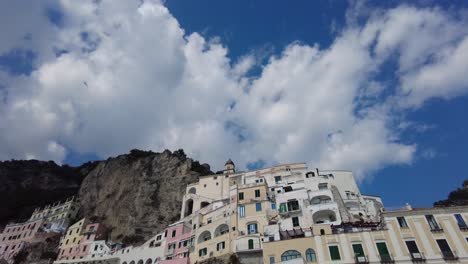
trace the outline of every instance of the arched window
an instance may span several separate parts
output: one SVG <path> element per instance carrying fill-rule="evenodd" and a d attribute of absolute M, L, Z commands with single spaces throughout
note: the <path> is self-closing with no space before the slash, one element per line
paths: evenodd
<path fill-rule="evenodd" d="M 130 264 L 135 264 L 135 261 L 131 261 Z"/>
<path fill-rule="evenodd" d="M 211 233 L 209 231 L 205 231 L 201 233 L 198 238 L 198 243 L 203 243 L 201 242 L 207 241 L 211 239 Z"/>
<path fill-rule="evenodd" d="M 196 189 L 197 188 L 193 187 L 189 189 L 188 193 L 191 194 L 196 194 Z"/>
<path fill-rule="evenodd" d="M 294 259 L 298 258 L 302 257 L 301 256 L 300 252 L 299 252 L 295 250 L 287 250 L 289 251 L 285 251 L 281 256 L 281 261 L 285 261 Z"/>
<path fill-rule="evenodd" d="M 126 264 L 128 263 L 124 261 L 122 264 Z"/>
<path fill-rule="evenodd" d="M 249 239 L 248 242 L 248 249 L 254 249 L 254 243 L 253 239 Z"/>
<path fill-rule="evenodd" d="M 314 250 L 310 248 L 306 250 L 306 258 L 307 262 L 314 262 L 318 261 L 316 259 L 316 255 Z"/>
<path fill-rule="evenodd" d="M 140 259 L 137 264 L 143 264 L 143 260 Z"/>
<path fill-rule="evenodd" d="M 324 229 L 320 229 L 320 235 L 325 235 L 325 230 Z"/>
<path fill-rule="evenodd" d="M 229 231 L 229 226 L 226 224 L 222 224 L 220 225 L 215 229 L 214 236 L 217 237 L 221 235 L 227 234 Z"/>
<path fill-rule="evenodd" d="M 184 216 L 187 216 L 192 214 L 193 210 L 193 205 L 194 203 L 192 199 L 188 199 L 185 203 L 185 209 Z"/>
<path fill-rule="evenodd" d="M 146 264 L 152 264 L 152 260 L 151 259 L 147 259 L 145 263 Z"/>

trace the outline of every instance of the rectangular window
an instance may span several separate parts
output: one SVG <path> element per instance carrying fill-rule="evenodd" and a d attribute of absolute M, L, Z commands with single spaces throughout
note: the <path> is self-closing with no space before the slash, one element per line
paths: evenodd
<path fill-rule="evenodd" d="M 203 256 L 207 255 L 207 248 L 204 248 L 199 250 L 199 255 L 200 257 Z"/>
<path fill-rule="evenodd" d="M 287 208 L 287 207 L 286 203 L 281 203 L 279 209 L 280 213 L 283 213 L 288 211 Z"/>
<path fill-rule="evenodd" d="M 251 224 L 248 224 L 248 233 L 251 234 L 256 234 L 257 232 L 257 224 L 255 223 Z"/>
<path fill-rule="evenodd" d="M 173 230 L 172 233 L 172 237 L 175 237 L 176 235 L 176 230 Z"/>
<path fill-rule="evenodd" d="M 299 222 L 299 218 L 297 217 L 292 217 L 292 221 L 293 227 L 296 227 L 300 225 Z"/>
<path fill-rule="evenodd" d="M 319 190 L 324 190 L 328 189 L 328 184 L 326 183 L 319 183 L 318 186 Z"/>
<path fill-rule="evenodd" d="M 276 210 L 276 203 L 271 203 L 271 208 L 272 210 Z"/>
<path fill-rule="evenodd" d="M 244 198 L 244 194 L 245 193 L 241 192 L 237 195 L 239 196 L 239 200 L 243 200 Z"/>
<path fill-rule="evenodd" d="M 432 231 L 436 230 L 440 230 L 441 229 L 438 224 L 436 220 L 433 215 L 427 215 L 425 216 Z"/>
<path fill-rule="evenodd" d="M 467 228 L 467 227 L 466 223 L 461 214 L 456 214 L 454 215 L 457 221 L 459 227 L 462 228 Z"/>
<path fill-rule="evenodd" d="M 277 184 L 281 182 L 281 176 L 275 176 L 274 179 L 275 179 L 275 183 Z"/>
<path fill-rule="evenodd" d="M 331 260 L 341 260 L 341 259 L 338 246 L 329 246 L 329 249 Z"/>
<path fill-rule="evenodd" d="M 98 245 L 95 245 L 94 250 L 95 252 L 98 248 Z"/>
<path fill-rule="evenodd" d="M 239 215 L 241 218 L 245 217 L 245 206 L 243 205 L 239 205 Z"/>
<path fill-rule="evenodd" d="M 221 250 L 225 249 L 225 242 L 224 241 L 217 244 L 217 251 L 223 251 Z"/>
<path fill-rule="evenodd" d="M 83 252 L 85 252 L 87 248 L 86 244 L 83 248 Z"/>
<path fill-rule="evenodd" d="M 397 217 L 397 221 L 398 221 L 400 227 L 403 228 L 408 228 L 407 222 L 406 221 L 404 217 Z"/>
<path fill-rule="evenodd" d="M 407 247 L 409 252 L 412 259 L 422 259 L 422 256 L 419 250 L 415 241 L 405 241 L 405 243 Z"/>
<path fill-rule="evenodd" d="M 275 257 L 273 256 L 269 256 L 269 264 L 275 264 Z"/>
<path fill-rule="evenodd" d="M 353 244 L 352 246 L 354 255 L 355 255 L 356 258 L 357 256 L 358 261 L 361 261 L 360 257 L 364 257 L 365 256 L 363 248 L 361 244 Z M 365 262 L 365 259 L 363 259 L 363 262 Z"/>
<path fill-rule="evenodd" d="M 260 190 L 255 190 L 255 196 L 256 198 L 260 197 Z"/>
<path fill-rule="evenodd" d="M 293 211 L 298 210 L 300 209 L 299 204 L 297 200 L 292 200 L 287 202 L 288 211 Z"/>
<path fill-rule="evenodd" d="M 391 262 L 392 260 L 389 252 L 385 242 L 377 242 L 376 244 L 381 261 L 387 262 Z"/>
<path fill-rule="evenodd" d="M 447 260 L 454 260 L 455 258 L 455 256 L 446 240 L 444 239 L 437 239 L 436 241 L 441 251 L 443 258 Z"/>
<path fill-rule="evenodd" d="M 261 203 L 256 203 L 256 209 L 257 213 L 258 211 L 262 211 L 262 208 Z"/>

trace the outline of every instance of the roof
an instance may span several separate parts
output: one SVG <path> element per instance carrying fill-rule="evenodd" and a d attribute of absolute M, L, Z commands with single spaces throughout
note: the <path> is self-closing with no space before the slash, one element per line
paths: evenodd
<path fill-rule="evenodd" d="M 233 161 L 229 158 L 226 162 L 225 165 L 230 165 L 228 164 L 233 165 L 234 165 Z"/>

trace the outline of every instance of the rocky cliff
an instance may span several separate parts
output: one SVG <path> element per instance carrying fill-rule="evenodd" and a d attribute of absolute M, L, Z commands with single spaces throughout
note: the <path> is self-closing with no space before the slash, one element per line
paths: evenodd
<path fill-rule="evenodd" d="M 77 168 L 66 166 L 60 166 L 51 161 L 42 161 L 32 160 L 24 161 L 12 160 L 8 161 L 0 162 L 0 202 L 0 225 L 3 225 L 9 221 L 28 218 L 35 207 L 42 206 L 58 200 L 62 200 L 70 196 L 77 194 L 80 185 L 87 171 L 93 168 L 94 164 L 89 163 Z"/>
<path fill-rule="evenodd" d="M 186 156 L 182 149 L 173 153 L 167 150 L 161 153 L 147 152 L 134 150 L 127 154 L 101 161 L 87 174 L 82 183 L 79 192 L 82 215 L 89 217 L 93 220 L 102 222 L 111 230 L 109 238 L 113 241 L 120 241 L 131 244 L 138 243 L 161 231 L 169 224 L 179 219 L 183 195 L 187 184 L 197 181 L 198 176 L 212 173 L 208 165 L 202 165 Z"/>
<path fill-rule="evenodd" d="M 81 204 L 80 217 L 87 217 L 94 221 L 99 221 L 105 224 L 110 230 L 110 238 L 115 242 L 123 242 L 129 244 L 138 243 L 161 231 L 169 224 L 179 219 L 182 198 L 187 184 L 197 181 L 198 176 L 212 173 L 207 164 L 202 165 L 186 156 L 182 149 L 174 152 L 166 150 L 160 153 L 133 150 L 128 154 L 122 155 L 102 161 L 97 161 L 84 164 L 78 167 L 60 166 L 51 161 L 47 162 L 34 160 L 24 161 L 5 161 L 0 163 L 0 226 L 9 221 L 15 221 L 28 218 L 35 207 L 42 206 L 75 195 L 79 196 Z"/>

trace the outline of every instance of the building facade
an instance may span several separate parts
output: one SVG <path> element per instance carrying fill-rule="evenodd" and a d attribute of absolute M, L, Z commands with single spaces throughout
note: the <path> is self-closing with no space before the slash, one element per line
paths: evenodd
<path fill-rule="evenodd" d="M 67 249 L 56 263 L 93 263 L 152 264 L 177 264 L 199 263 L 210 258 L 237 255 L 243 264 L 258 263 L 402 263 L 444 263 L 451 262 L 468 263 L 468 229 L 467 225 L 468 207 L 414 209 L 410 207 L 393 211 L 386 211 L 380 197 L 361 193 L 350 171 L 309 169 L 305 163 L 285 164 L 253 171 L 237 172 L 232 161 L 228 160 L 222 173 L 200 176 L 198 182 L 188 185 L 183 198 L 179 221 L 168 226 L 165 230 L 138 247 L 127 247 L 93 256 L 87 255 L 67 255 Z M 94 244 L 84 243 L 84 233 L 78 238 L 80 232 L 72 231 L 65 239 L 78 241 L 78 244 L 68 246 L 78 248 L 77 253 L 82 254 L 84 245 L 92 249 Z M 84 230 L 89 223 L 78 223 L 68 229 Z"/>
<path fill-rule="evenodd" d="M 28 220 L 15 223 L 11 223 L 6 225 L 3 231 L 0 235 L 0 260 L 3 259 L 10 263 L 17 253 L 29 246 L 32 242 L 40 240 L 50 236 L 58 235 L 64 232 L 72 220 L 75 218 L 79 208 L 79 203 L 74 197 L 70 197 L 63 202 L 57 202 L 51 205 L 47 205 L 43 208 L 36 208 Z"/>
<path fill-rule="evenodd" d="M 408 209 L 382 212 L 382 222 L 377 225 L 358 223 L 336 226 L 328 224 L 322 224 L 314 225 L 311 230 L 291 230 L 287 233 L 282 234 L 280 239 L 265 242 L 263 252 L 263 263 L 454 263 L 468 263 L 468 235 L 466 221 L 468 217 L 468 207 L 452 207 L 448 208 Z"/>
<path fill-rule="evenodd" d="M 106 229 L 102 224 L 96 223 L 90 223 L 87 219 L 83 218 L 74 224 L 70 226 L 64 235 L 61 239 L 58 254 L 57 260 L 69 260 L 93 258 L 105 255 L 111 251 L 105 242 L 106 236 Z"/>

